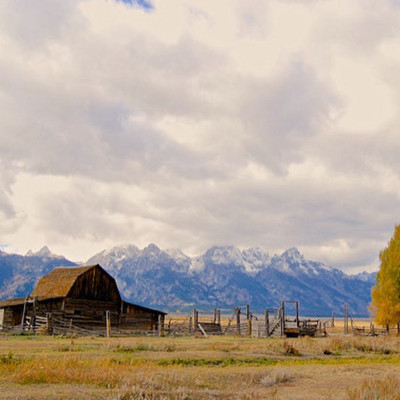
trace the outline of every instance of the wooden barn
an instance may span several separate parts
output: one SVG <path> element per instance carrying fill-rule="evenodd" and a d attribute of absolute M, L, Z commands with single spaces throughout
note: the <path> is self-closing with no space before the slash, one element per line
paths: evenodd
<path fill-rule="evenodd" d="M 49 330 L 65 330 L 65 328 L 87 330 L 100 330 L 104 328 L 107 319 L 111 324 L 112 330 L 127 331 L 154 331 L 164 324 L 164 320 L 166 313 L 126 302 L 122 299 L 115 281 L 99 264 L 91 266 L 57 268 L 40 279 L 30 296 L 24 299 L 15 299 L 0 301 L 0 326 L 6 329 L 18 326 L 32 328 L 45 324 Z"/>

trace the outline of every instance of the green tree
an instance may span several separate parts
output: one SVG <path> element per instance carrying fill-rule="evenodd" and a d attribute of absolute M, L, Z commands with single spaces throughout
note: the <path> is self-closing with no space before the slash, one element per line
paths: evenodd
<path fill-rule="evenodd" d="M 372 302 L 370 308 L 374 316 L 375 321 L 379 324 L 389 327 L 400 323 L 400 225 L 396 225 L 393 236 L 385 249 L 381 252 L 379 256 L 381 264 L 377 277 L 376 285 L 372 289 Z"/>

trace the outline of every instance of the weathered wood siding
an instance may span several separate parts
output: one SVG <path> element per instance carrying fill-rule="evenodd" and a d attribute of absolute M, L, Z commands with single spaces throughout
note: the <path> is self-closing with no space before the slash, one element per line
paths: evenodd
<path fill-rule="evenodd" d="M 105 312 L 110 310 L 111 322 L 112 326 L 119 326 L 119 301 L 108 301 L 90 300 L 70 298 L 65 298 L 63 313 L 65 319 L 72 319 L 73 324 L 86 325 L 86 326 L 97 325 L 105 326 Z"/>
<path fill-rule="evenodd" d="M 24 320 L 26 326 L 41 326 L 45 324 L 54 328 L 58 325 L 62 329 L 66 328 L 72 331 L 73 326 L 91 331 L 106 328 L 106 312 L 109 311 L 111 327 L 115 329 L 142 331 L 152 331 L 157 329 L 161 314 L 163 324 L 164 314 L 157 311 L 129 303 L 122 300 L 115 281 L 100 265 L 94 266 L 56 269 L 41 279 L 35 289 L 37 294 L 26 299 L 17 299 L 8 301 L 15 304 L 2 304 L 2 321 L 5 327 L 11 327 L 21 324 L 25 302 L 25 316 Z"/>
<path fill-rule="evenodd" d="M 158 316 L 159 314 L 146 309 L 139 306 L 124 302 L 122 307 L 123 313 L 121 316 L 121 328 L 124 329 L 151 331 L 157 329 L 158 321 Z M 161 317 L 164 319 L 164 316 Z"/>
<path fill-rule="evenodd" d="M 67 297 L 71 298 L 106 301 L 120 301 L 121 299 L 115 280 L 100 267 L 94 267 L 85 272 L 78 277 L 69 292 Z"/>
<path fill-rule="evenodd" d="M 2 309 L 3 313 L 3 323 L 1 324 L 1 319 L 0 321 L 0 325 L 1 325 L 5 326 L 3 327 L 11 327 L 22 324 L 21 323 L 22 319 L 23 306 L 13 306 L 9 307 L 5 307 Z"/>
<path fill-rule="evenodd" d="M 36 302 L 36 304 L 37 312 L 42 313 L 61 311 L 63 306 L 64 300 L 63 298 L 56 298 L 54 299 L 50 299 L 39 301 Z M 31 305 L 30 310 L 32 307 Z"/>

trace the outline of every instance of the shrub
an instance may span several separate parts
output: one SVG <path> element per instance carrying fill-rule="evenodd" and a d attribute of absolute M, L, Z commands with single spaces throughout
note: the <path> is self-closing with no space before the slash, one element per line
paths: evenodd
<path fill-rule="evenodd" d="M 262 377 L 260 383 L 264 386 L 272 386 L 276 384 L 283 383 L 287 382 L 292 380 L 292 377 L 291 372 L 285 369 L 276 369 L 268 375 Z"/>
<path fill-rule="evenodd" d="M 13 355 L 11 351 L 7 354 L 0 355 L 0 364 L 5 364 L 9 365 L 10 364 L 14 364 L 18 363 L 18 361 Z"/>
<path fill-rule="evenodd" d="M 284 350 L 284 354 L 287 355 L 295 356 L 299 356 L 301 355 L 299 351 L 290 343 L 286 341 L 284 341 L 283 346 Z"/>
<path fill-rule="evenodd" d="M 382 379 L 364 381 L 360 387 L 353 389 L 349 389 L 347 393 L 349 400 L 372 400 L 381 399 L 400 400 L 400 382 L 398 379 L 391 377 L 386 378 Z"/>

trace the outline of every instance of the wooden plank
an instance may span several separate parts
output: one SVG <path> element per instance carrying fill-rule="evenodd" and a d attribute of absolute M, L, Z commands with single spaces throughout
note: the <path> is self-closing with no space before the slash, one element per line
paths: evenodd
<path fill-rule="evenodd" d="M 207 339 L 208 335 L 207 334 L 200 323 L 199 322 L 198 326 L 205 338 L 206 337 Z"/>
<path fill-rule="evenodd" d="M 110 311 L 107 310 L 106 313 L 106 337 L 109 338 L 111 337 L 111 326 Z"/>

